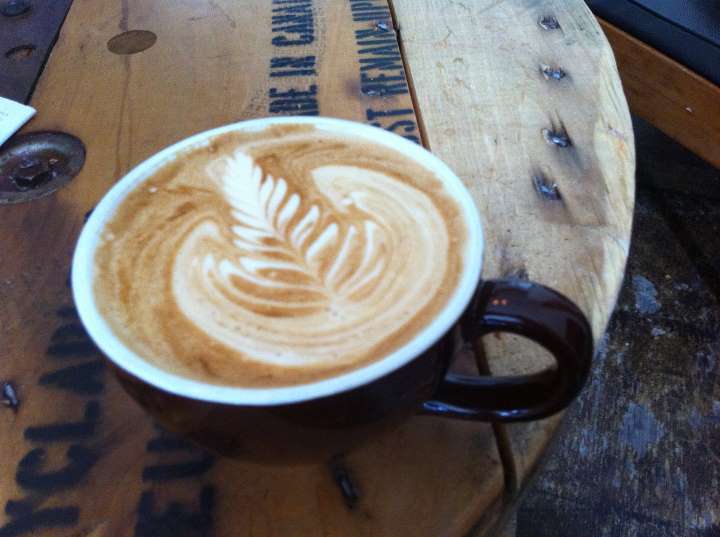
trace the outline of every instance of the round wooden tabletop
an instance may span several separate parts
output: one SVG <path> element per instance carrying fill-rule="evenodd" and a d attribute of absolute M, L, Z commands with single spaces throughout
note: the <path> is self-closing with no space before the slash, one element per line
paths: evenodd
<path fill-rule="evenodd" d="M 589 316 L 597 339 L 602 336 L 619 290 L 628 251 L 634 198 L 634 148 L 631 122 L 610 48 L 596 21 L 581 0 L 508 1 L 486 0 L 203 0 L 74 0 L 30 103 L 39 113 L 24 131 L 57 130 L 76 135 L 87 147 L 86 163 L 79 176 L 53 194 L 20 204 L 1 205 L 0 252 L 0 376 L 7 408 L 0 413 L 0 489 L 6 512 L 0 516 L 0 536 L 186 537 L 453 536 L 490 534 L 512 505 L 557 428 L 560 417 L 524 425 L 501 426 L 428 417 L 415 417 L 394 433 L 323 465 L 275 469 L 219 459 L 159 430 L 121 390 L 79 324 L 67 284 L 69 262 L 84 216 L 119 176 L 157 150 L 193 133 L 237 120 L 279 114 L 321 114 L 372 123 L 426 145 L 450 165 L 471 189 L 482 215 L 487 236 L 485 276 L 529 278 L 554 287 L 575 300 Z M 519 338 L 486 337 L 486 354 L 492 372 L 539 370 L 549 362 L 541 351 Z M 1 26 L 32 23 L 33 11 Z M 463 356 L 455 367 L 466 370 L 476 366 Z M 25 58 L 6 56 L 21 67 Z"/>

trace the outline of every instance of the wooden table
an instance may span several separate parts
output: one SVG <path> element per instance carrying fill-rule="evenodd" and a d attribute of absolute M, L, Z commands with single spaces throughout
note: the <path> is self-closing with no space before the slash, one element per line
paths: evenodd
<path fill-rule="evenodd" d="M 276 114 L 319 114 L 369 122 L 422 143 L 446 161 L 469 186 L 483 215 L 488 240 L 485 275 L 527 277 L 557 288 L 580 303 L 600 340 L 618 293 L 627 256 L 634 199 L 634 151 L 632 127 L 610 48 L 592 16 L 581 0 L 391 0 L 92 0 L 75 0 L 61 23 L 68 1 L 37 0 L 26 15 L 0 19 L 0 45 L 12 37 L 36 48 L 0 56 L 0 94 L 22 98 L 30 93 L 32 65 L 37 74 L 58 26 L 63 26 L 30 102 L 39 112 L 25 131 L 52 129 L 72 133 L 86 143 L 87 157 L 82 173 L 55 194 L 22 204 L 0 205 L 0 378 L 13 387 L 19 401 L 0 411 L 0 492 L 6 511 L 0 518 L 0 536 L 98 537 L 375 536 L 379 537 L 488 535 L 497 528 L 518 498 L 560 422 L 560 416 L 527 425 L 502 426 L 420 417 L 343 459 L 312 467 L 264 468 L 215 458 L 158 430 L 118 387 L 79 325 L 66 281 L 73 246 L 86 214 L 119 176 L 157 150 L 190 134 L 233 121 Z M 487 359 L 493 372 L 538 370 L 549 362 L 543 352 L 519 339 L 503 336 L 486 340 Z M 466 357 L 460 357 L 458 369 L 475 367 Z"/>

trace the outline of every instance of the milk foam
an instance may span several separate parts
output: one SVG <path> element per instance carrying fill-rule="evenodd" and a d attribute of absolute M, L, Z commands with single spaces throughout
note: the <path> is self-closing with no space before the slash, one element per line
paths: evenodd
<path fill-rule="evenodd" d="M 120 337 L 139 354 L 162 367 L 210 381 L 244 385 L 287 385 L 336 374 L 382 357 L 417 333 L 447 301 L 461 272 L 464 230 L 459 208 L 434 175 L 398 153 L 369 143 L 294 130 L 227 137 L 207 148 L 184 155 L 136 189 L 122 204 L 106 228 L 96 259 L 98 274 L 95 287 L 104 314 Z"/>

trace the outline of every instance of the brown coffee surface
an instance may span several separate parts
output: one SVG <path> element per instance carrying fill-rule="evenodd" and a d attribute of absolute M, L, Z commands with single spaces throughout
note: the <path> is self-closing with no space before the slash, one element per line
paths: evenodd
<path fill-rule="evenodd" d="M 252 133 L 228 133 L 214 138 L 208 145 L 187 150 L 136 187 L 122 202 L 104 228 L 95 257 L 94 292 L 99 311 L 122 342 L 145 360 L 179 375 L 216 384 L 252 387 L 294 385 L 327 378 L 379 360 L 411 340 L 437 316 L 454 292 L 461 274 L 467 229 L 461 209 L 438 177 L 409 157 L 377 143 L 325 132 L 307 125 L 283 125 Z"/>

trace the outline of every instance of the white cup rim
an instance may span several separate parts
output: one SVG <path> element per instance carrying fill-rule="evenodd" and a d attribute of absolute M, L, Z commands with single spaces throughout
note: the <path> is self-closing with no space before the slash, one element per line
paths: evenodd
<path fill-rule="evenodd" d="M 447 165 L 418 144 L 382 129 L 351 121 L 322 117 L 270 117 L 239 122 L 199 133 L 167 147 L 133 168 L 108 191 L 92 212 L 80 234 L 72 262 L 72 292 L 79 315 L 90 336 L 102 352 L 120 369 L 163 391 L 196 400 L 243 406 L 272 406 L 296 403 L 331 396 L 366 385 L 397 370 L 422 354 L 452 328 L 467 307 L 480 281 L 484 240 L 478 210 L 468 190 Z M 415 160 L 438 175 L 462 207 L 468 227 L 464 269 L 455 292 L 435 319 L 402 347 L 382 358 L 340 375 L 304 384 L 283 387 L 249 388 L 215 384 L 185 377 L 160 368 L 145 360 L 122 343 L 99 312 L 93 294 L 94 257 L 102 229 L 126 195 L 161 167 L 172 160 L 178 152 L 205 145 L 216 136 L 233 131 L 251 132 L 282 124 L 310 124 L 329 132 L 356 135 L 397 150 Z"/>

